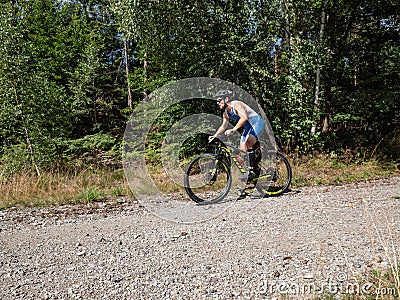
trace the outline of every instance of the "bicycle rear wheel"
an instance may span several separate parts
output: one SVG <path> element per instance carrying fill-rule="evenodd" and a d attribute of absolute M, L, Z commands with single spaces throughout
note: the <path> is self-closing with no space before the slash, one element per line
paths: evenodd
<path fill-rule="evenodd" d="M 194 158 L 189 164 L 186 170 L 184 178 L 184 184 L 186 192 L 193 201 L 203 204 L 215 203 L 224 199 L 229 192 L 232 182 L 232 178 L 230 169 L 225 161 L 216 159 L 215 155 L 211 154 L 204 154 Z"/>
<path fill-rule="evenodd" d="M 257 179 L 256 186 L 257 190 L 264 196 L 274 196 L 279 195 L 285 192 L 289 187 L 291 183 L 292 176 L 292 172 L 290 164 L 286 157 L 282 153 L 275 151 L 268 151 L 266 157 L 263 157 L 259 165 L 261 169 L 259 178 Z"/>

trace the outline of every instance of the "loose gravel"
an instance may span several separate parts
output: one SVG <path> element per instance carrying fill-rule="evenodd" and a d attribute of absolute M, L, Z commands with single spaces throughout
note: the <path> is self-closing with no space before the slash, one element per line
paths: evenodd
<path fill-rule="evenodd" d="M 337 186 L 320 186 L 300 189 L 281 196 L 264 199 L 251 209 L 252 197 L 238 201 L 222 214 L 207 221 L 194 224 L 181 224 L 161 219 L 147 211 L 141 205 L 120 199 L 118 203 L 99 203 L 89 206 L 70 206 L 36 209 L 12 209 L 0 211 L 0 299 L 282 299 L 299 299 L 314 298 L 318 294 L 335 294 L 338 300 L 348 294 L 366 295 L 375 291 L 369 280 L 373 270 L 386 270 L 396 265 L 400 248 L 400 176 L 388 179 Z"/>

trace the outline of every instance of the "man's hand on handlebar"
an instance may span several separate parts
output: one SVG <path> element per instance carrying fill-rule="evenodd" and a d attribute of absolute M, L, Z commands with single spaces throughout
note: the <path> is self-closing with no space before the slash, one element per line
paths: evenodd
<path fill-rule="evenodd" d="M 214 136 L 209 136 L 208 138 L 208 142 L 211 143 L 216 137 L 216 135 L 212 135 Z"/>
<path fill-rule="evenodd" d="M 225 136 L 229 137 L 230 136 L 236 132 L 236 130 L 234 129 L 230 129 L 225 131 Z"/>
<path fill-rule="evenodd" d="M 208 137 L 208 142 L 210 143 L 214 141 L 216 139 L 220 140 L 221 141 L 226 141 L 228 136 L 232 135 L 232 134 L 237 131 L 232 129 L 231 130 L 227 130 L 226 132 L 222 134 L 214 135 Z"/>

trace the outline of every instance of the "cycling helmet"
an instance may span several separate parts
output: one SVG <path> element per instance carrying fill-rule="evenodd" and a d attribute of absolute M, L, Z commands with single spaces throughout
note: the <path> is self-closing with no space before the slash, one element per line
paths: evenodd
<path fill-rule="evenodd" d="M 231 90 L 223 89 L 225 90 L 221 90 L 216 93 L 215 96 L 216 99 L 225 99 L 227 97 L 230 99 L 228 100 L 232 100 L 233 96 L 233 92 Z"/>

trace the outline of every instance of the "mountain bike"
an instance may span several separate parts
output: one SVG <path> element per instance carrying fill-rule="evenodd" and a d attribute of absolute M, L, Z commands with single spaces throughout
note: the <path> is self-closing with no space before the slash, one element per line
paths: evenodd
<path fill-rule="evenodd" d="M 222 136 L 219 136 L 214 139 L 215 148 L 214 153 L 207 153 L 199 155 L 191 160 L 186 169 L 184 176 L 184 186 L 187 194 L 194 202 L 205 204 L 218 202 L 224 199 L 228 194 L 232 185 L 232 164 L 238 168 L 242 179 L 246 180 L 249 170 L 249 168 L 240 157 L 247 154 L 234 146 L 222 141 Z M 253 180 L 255 187 L 260 193 L 262 197 L 279 195 L 287 191 L 291 183 L 292 175 L 292 170 L 289 162 L 283 154 L 275 150 L 267 150 L 262 156 L 259 165 L 260 169 L 259 176 Z M 233 153 L 240 153 L 238 156 Z"/>

